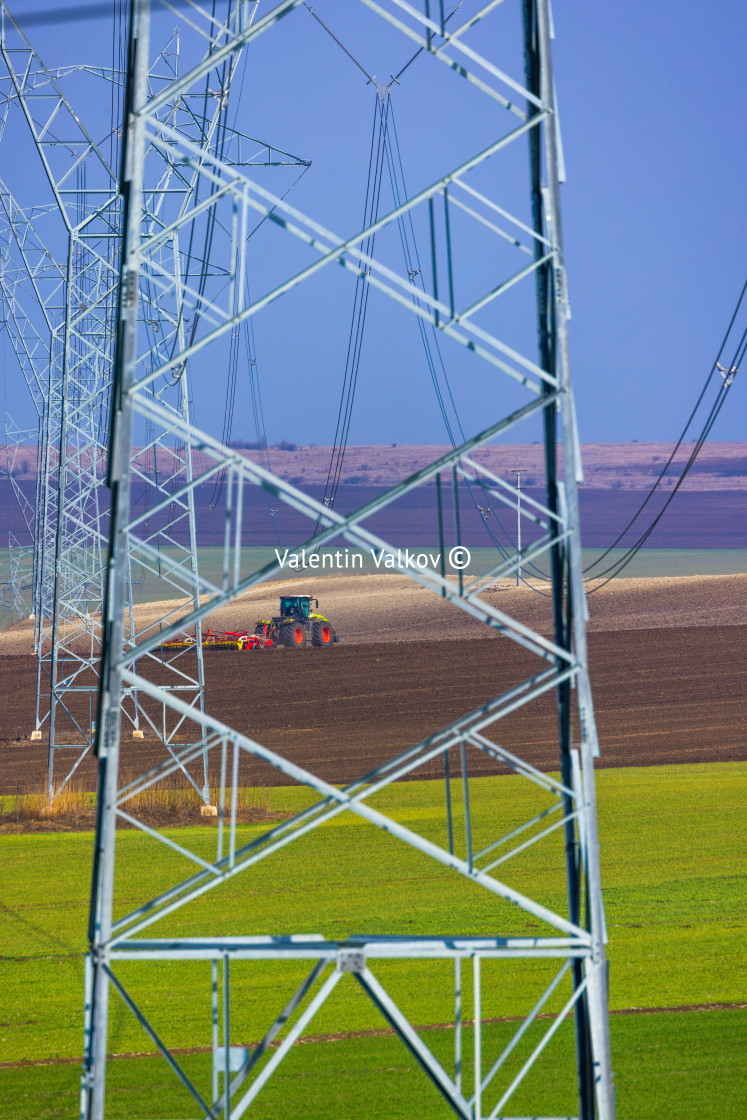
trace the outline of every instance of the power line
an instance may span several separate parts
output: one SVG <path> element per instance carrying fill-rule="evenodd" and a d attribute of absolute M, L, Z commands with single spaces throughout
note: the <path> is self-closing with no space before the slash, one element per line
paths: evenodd
<path fill-rule="evenodd" d="M 392 83 L 398 82 L 399 79 L 412 64 L 426 49 L 425 47 L 419 47 L 413 54 L 405 64 L 392 78 Z M 463 6 L 464 0 L 460 0 L 460 2 L 443 21 L 442 26 L 442 30 L 453 17 L 459 9 Z"/>
<path fill-rule="evenodd" d="M 700 406 L 710 383 L 717 369 L 743 301 L 747 292 L 747 281 L 745 281 L 735 308 L 710 371 L 691 412 L 667 461 L 641 504 L 633 516 L 615 539 L 595 561 L 583 570 L 587 573 L 600 564 L 604 559 L 624 537 L 646 507 L 661 483 L 675 457 Z M 729 368 L 731 372 L 734 365 L 738 365 L 739 361 L 734 361 Z M 730 388 L 731 381 L 725 388 Z M 733 373 L 729 374 L 733 381 Z"/>
<path fill-rule="evenodd" d="M 621 558 L 595 577 L 588 577 L 600 579 L 607 574 L 608 578 L 590 590 L 589 594 L 600 589 L 619 574 L 629 564 L 651 535 L 687 477 L 712 429 L 730 391 L 738 368 L 747 353 L 747 328 L 745 328 L 737 345 L 727 376 L 722 375 L 722 382 L 692 451 L 676 483 L 662 508 L 645 531 Z M 719 353 L 720 357 L 734 321 L 734 315 Z M 737 312 L 747 287 L 747 282 L 737 305 Z M 706 386 L 710 380 L 714 370 L 712 370 L 707 381 Z"/>
<path fill-rule="evenodd" d="M 323 499 L 325 505 L 333 507 L 340 483 L 347 446 L 360 365 L 370 287 L 364 274 L 359 274 L 356 283 L 343 382 L 333 445 Z M 390 97 L 387 90 L 383 95 L 383 103 L 379 105 L 380 91 L 376 89 L 363 222 L 364 229 L 374 224 L 378 216 L 385 159 Z M 374 251 L 375 235 L 370 233 L 362 248 L 363 255 L 370 257 Z M 322 526 L 318 520 L 316 532 Z"/>
<path fill-rule="evenodd" d="M 338 45 L 364 75 L 370 84 L 375 84 L 375 80 L 364 67 L 360 62 L 343 44 L 317 14 L 315 10 L 306 3 L 303 5 L 312 16 L 322 27 Z"/>
<path fill-rule="evenodd" d="M 391 88 L 426 48 L 419 48 L 392 78 L 389 85 L 377 87 L 376 107 L 381 118 L 383 145 L 394 202 L 397 207 L 402 198 L 407 196 L 402 158 L 391 99 Z M 347 365 L 338 415 L 337 427 L 323 501 L 331 506 L 336 498 L 347 444 L 347 436 L 357 380 L 363 329 L 365 325 L 365 310 L 357 319 L 354 305 L 353 319 L 356 325 L 357 360 L 354 356 L 355 371 L 348 380 Z M 448 437 L 453 448 L 457 444 L 444 393 L 439 383 L 438 371 L 425 321 L 419 315 L 417 321 L 426 361 Z M 411 212 L 405 217 L 400 215 L 397 221 L 406 268 L 412 283 L 417 277 L 424 292 L 425 287 Z M 493 545 L 505 560 L 510 553 L 501 545 L 487 520 L 491 510 L 485 511 L 476 498 L 473 488 L 474 483 L 481 489 L 486 504 L 489 499 L 484 483 L 478 475 L 472 481 L 464 472 L 463 477 L 473 504 L 480 514 Z M 461 443 L 466 441 L 446 370 L 436 327 L 431 323 L 432 341 Z M 372 84 L 376 84 L 373 77 L 308 4 L 303 3 L 309 12 Z M 338 446 L 338 434 L 347 386 L 347 398 L 342 440 Z M 496 521 L 512 548 L 511 537 L 496 514 Z M 444 28 L 461 7 L 460 2 L 443 21 Z M 529 564 L 536 576 L 543 580 L 547 579 L 534 564 Z M 412 298 L 416 306 L 421 306 L 419 299 L 414 293 Z M 356 291 L 356 305 L 358 300 L 358 285 L 364 281 L 359 276 Z M 531 589 L 545 595 L 527 581 L 523 580 Z M 366 284 L 365 301 L 367 306 L 368 293 Z M 388 126 L 390 121 L 394 147 Z M 369 162 L 369 184 L 372 166 Z M 367 252 L 373 251 L 373 240 Z"/>
<path fill-rule="evenodd" d="M 444 361 L 438 331 L 432 322 L 430 333 L 424 320 L 419 314 L 417 321 L 426 361 L 442 417 L 451 446 L 466 442 L 466 438 Z M 490 499 L 484 483 L 478 474 L 471 480 L 463 467 L 463 477 L 472 503 L 481 516 L 484 527 L 494 547 L 503 558 L 507 559 L 514 546 L 510 536 L 497 513 L 487 504 Z M 409 211 L 406 216 L 400 215 L 397 220 L 406 269 L 412 284 L 417 283 L 425 294 L 425 286 L 412 215 Z M 391 135 L 387 135 L 387 158 L 394 203 L 397 207 L 407 194 L 403 164 L 393 105 L 390 109 Z M 487 519 L 492 511 L 495 515 L 495 520 L 508 542 L 508 549 L 501 544 Z M 475 485 L 481 492 L 487 509 L 480 505 L 474 491 Z M 547 579 L 534 564 L 529 564 L 537 578 Z M 539 594 L 545 594 L 522 577 L 522 582 Z M 413 293 L 412 298 L 417 307 L 423 306 L 418 296 Z M 439 383 L 438 366 L 445 386 L 445 393 Z M 454 427 L 449 416 L 449 404 L 453 413 Z"/>

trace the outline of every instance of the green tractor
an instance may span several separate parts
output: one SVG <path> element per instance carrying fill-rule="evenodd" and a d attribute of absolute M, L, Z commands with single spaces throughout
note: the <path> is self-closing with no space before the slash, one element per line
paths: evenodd
<path fill-rule="evenodd" d="M 312 606 L 318 609 L 318 600 L 308 595 L 280 596 L 280 615 L 268 620 L 258 620 L 255 629 L 255 635 L 279 645 L 297 648 L 302 648 L 310 641 L 313 646 L 328 647 L 339 640 L 332 626 L 325 617 L 311 611 Z"/>

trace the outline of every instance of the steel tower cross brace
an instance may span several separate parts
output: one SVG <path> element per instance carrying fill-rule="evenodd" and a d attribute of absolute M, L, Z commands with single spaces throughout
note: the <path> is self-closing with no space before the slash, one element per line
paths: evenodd
<path fill-rule="evenodd" d="M 568 308 L 558 192 L 562 161 L 552 76 L 548 0 L 521 0 L 525 73 L 523 82 L 488 59 L 472 29 L 495 17 L 495 0 L 458 27 L 445 27 L 443 5 L 416 6 L 403 0 L 360 1 L 423 50 L 432 69 L 439 63 L 514 118 L 499 138 L 353 236 L 342 238 L 260 186 L 249 172 L 202 150 L 158 119 L 160 109 L 263 35 L 280 33 L 302 0 L 285 0 L 255 20 L 256 5 L 239 4 L 226 38 L 213 54 L 153 95 L 148 87 L 150 0 L 132 0 L 124 177 L 125 223 L 119 298 L 110 474 L 113 498 L 98 728 L 99 789 L 86 982 L 86 1029 L 82 1103 L 84 1120 L 104 1120 L 109 1002 L 120 998 L 184 1089 L 185 1114 L 237 1119 L 246 1113 L 313 1019 L 341 985 L 357 983 L 455 1114 L 467 1120 L 506 1118 L 518 1089 L 530 1091 L 538 1060 L 572 1016 L 575 1031 L 578 1116 L 583 1120 L 615 1120 L 607 1012 L 605 945 L 593 763 L 599 751 L 587 666 L 577 491 L 581 468 L 570 380 L 567 335 Z M 543 531 L 521 562 L 551 558 L 554 633 L 551 638 L 497 608 L 484 594 L 495 580 L 516 570 L 517 558 L 502 560 L 485 576 L 454 583 L 426 567 L 406 568 L 406 575 L 536 658 L 534 673 L 341 789 L 226 722 L 218 713 L 197 709 L 147 675 L 148 662 L 167 640 L 282 569 L 279 560 L 248 576 L 241 567 L 244 486 L 255 485 L 308 518 L 314 549 L 338 539 L 396 560 L 397 550 L 367 527 L 370 517 L 448 470 L 482 478 L 492 497 L 516 510 L 517 489 L 491 475 L 479 460 L 480 447 L 533 419 L 543 422 L 548 493 L 544 504 L 522 493 L 522 509 Z M 318 274 L 335 263 L 520 385 L 526 403 L 492 419 L 464 443 L 345 517 L 166 409 L 155 390 L 172 374 L 293 288 Z M 368 825 L 373 843 L 382 835 L 491 901 L 496 921 L 486 933 L 419 936 L 370 932 L 344 938 L 225 930 L 195 936 L 195 915 L 214 890 L 250 880 L 266 859 L 280 861 L 345 813 Z M 188 614 L 128 646 L 123 627 L 127 566 L 135 550 L 152 555 L 141 517 L 130 505 L 129 471 L 138 424 L 177 430 L 200 451 L 192 479 L 180 482 L 179 498 L 224 473 L 226 527 L 222 581 L 197 576 L 201 594 Z M 182 232 L 212 209 L 222 219 L 225 283 L 185 294 L 185 305 L 201 311 L 202 329 L 157 361 L 137 319 L 137 294 L 144 283 L 163 284 L 159 261 L 164 235 L 143 221 L 145 152 L 166 145 L 211 185 L 210 198 L 178 215 Z M 483 227 L 501 218 L 528 241 L 534 258 L 460 311 L 360 248 L 373 231 L 391 227 L 401 215 L 453 195 L 464 200 Z M 159 963 L 205 962 L 204 1023 L 213 1063 L 200 1077 L 187 1072 L 167 1034 L 170 1025 L 142 1002 L 134 979 Z M 138 819 L 133 798 L 200 761 L 206 749 L 220 774 L 214 854 L 188 837 L 176 841 Z M 395 961 L 411 970 L 439 961 L 451 967 L 455 1046 L 453 1069 L 419 1034 L 386 980 Z M 193 740 L 147 772 L 122 780 L 121 703 L 132 688 L 195 728 Z M 308 807 L 248 838 L 236 828 L 241 758 L 257 759 L 316 795 Z M 242 965 L 261 968 L 263 962 L 307 962 L 310 971 L 251 1048 L 236 1032 L 242 1002 L 232 977 Z M 469 780 L 468 751 L 501 763 L 547 799 L 518 826 L 492 818 L 479 824 Z M 481 1025 L 487 1006 L 500 997 L 492 969 L 518 961 L 553 969 L 504 1050 L 491 1055 Z M 243 283 L 249 214 L 258 214 L 308 248 L 310 262 L 251 299 Z M 548 694 L 556 696 L 560 779 L 542 773 L 496 740 L 503 721 Z M 140 829 L 156 850 L 188 861 L 189 868 L 135 902 L 117 896 L 118 821 Z M 425 834 L 376 800 L 382 791 L 436 759 L 444 764 L 445 816 L 439 833 Z M 519 142 L 529 143 L 531 227 L 476 187 L 471 173 Z M 486 311 L 518 284 L 535 285 L 540 348 L 538 361 L 500 339 Z M 557 874 L 568 904 L 511 885 L 509 862 L 557 840 Z M 473 1067 L 471 1087 L 462 1069 L 464 965 L 471 965 Z M 465 838 L 455 838 L 454 766 L 460 764 Z M 544 928 L 540 935 L 521 931 L 521 915 Z M 571 739 L 571 707 L 578 710 L 580 741 Z M 201 995 L 189 981 L 190 1000 Z M 556 431 L 560 419 L 562 466 Z"/>

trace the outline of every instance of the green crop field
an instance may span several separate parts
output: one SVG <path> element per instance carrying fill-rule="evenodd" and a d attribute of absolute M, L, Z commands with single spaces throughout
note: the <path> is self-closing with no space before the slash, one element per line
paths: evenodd
<path fill-rule="evenodd" d="M 598 775 L 604 884 L 609 934 L 611 1026 L 620 1120 L 742 1116 L 744 1094 L 739 1069 L 747 1037 L 746 1010 L 712 1007 L 744 1002 L 745 856 L 743 824 L 747 790 L 747 763 L 603 770 Z M 361 822 L 345 816 L 213 893 L 154 934 L 317 932 L 336 939 L 358 932 L 505 932 L 529 932 L 540 925 Z M 0 1028 L 0 1063 L 55 1059 L 45 1066 L 0 1065 L 5 1113 L 19 1120 L 76 1116 L 78 1065 L 82 1035 L 83 960 L 92 844 L 91 833 L 1 835 L 3 926 L 0 967 L 4 1011 Z M 383 1021 L 349 976 L 305 1032 L 317 1039 L 296 1047 L 250 1113 L 264 1120 L 361 1117 L 444 1117 L 450 1114 L 395 1037 L 374 1034 L 322 1042 L 317 1036 L 381 1030 Z M 209 1043 L 209 965 L 164 963 L 117 970 L 171 1047 L 189 1047 Z M 444 1063 L 451 1063 L 453 1009 L 445 995 L 450 965 L 439 961 L 417 966 L 414 975 L 395 962 L 374 969 Z M 190 1116 L 197 1113 L 161 1059 L 125 1057 L 110 1063 L 111 1117 Z M 484 1050 L 487 1060 L 516 1027 L 497 1018 L 526 1014 L 549 978 L 548 965 L 485 961 Z M 307 969 L 236 963 L 233 975 L 237 998 L 231 1039 L 256 1041 Z M 572 1028 L 562 1027 L 527 1084 L 511 1101 L 512 1116 L 533 1105 L 558 1116 L 572 1112 Z M 120 837 L 118 895 L 130 907 L 181 872 L 181 856 L 156 853 L 154 842 L 135 831 Z M 443 822 L 440 782 L 401 783 L 376 796 L 375 805 L 422 834 L 436 839 Z M 508 777 L 471 781 L 476 828 L 487 828 L 494 817 L 508 824 L 525 810 L 526 784 Z M 563 905 L 547 882 L 552 859 L 539 844 L 505 880 L 548 903 Z M 154 1045 L 114 996 L 109 1047 L 114 1054 L 153 1053 Z M 305 789 L 275 789 L 270 793 L 273 810 L 294 810 L 309 802 Z M 205 854 L 214 840 L 212 828 L 173 830 L 180 841 Z M 180 1059 L 199 1082 L 209 1079 L 209 1054 L 195 1053 Z M 559 1063 L 570 1070 L 566 1080 L 541 1076 Z M 470 1029 L 465 1030 L 465 1073 L 469 1085 Z M 242 838 L 255 834 L 260 826 L 241 826 Z M 511 1074 L 529 1051 L 518 1048 Z M 151 1090 L 158 1090 L 158 1109 L 148 1101 Z M 710 1010 L 666 1010 L 708 1004 Z M 468 983 L 464 1014 L 472 1014 Z"/>

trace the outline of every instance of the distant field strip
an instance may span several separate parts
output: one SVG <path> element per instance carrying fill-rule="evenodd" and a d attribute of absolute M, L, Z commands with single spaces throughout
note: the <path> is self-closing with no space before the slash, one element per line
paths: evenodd
<path fill-rule="evenodd" d="M 624 570 L 625 578 L 647 578 L 702 575 L 726 575 L 747 573 L 747 549 L 672 549 L 642 549 Z M 383 565 L 377 567 L 370 553 L 341 544 L 340 548 L 324 548 L 319 550 L 319 567 L 293 570 L 288 565 L 272 579 L 277 580 L 308 577 L 317 580 L 332 575 L 361 573 L 386 574 L 387 570 Z M 158 571 L 146 570 L 136 563 L 133 570 L 134 584 L 134 601 L 141 604 L 184 597 L 184 592 L 159 576 Z M 223 570 L 223 549 L 218 547 L 206 546 L 198 548 L 198 569 L 203 577 L 215 585 L 220 587 Z M 240 570 L 242 580 L 277 559 L 275 549 L 270 547 L 246 547 L 241 550 Z M 481 575 L 496 565 L 498 553 L 492 548 L 470 547 L 471 559 L 467 575 Z M 595 571 L 610 567 L 625 554 L 625 549 L 612 549 Z M 602 549 L 584 549 L 583 562 L 585 569 L 601 555 Z M 438 553 L 438 545 L 420 545 L 410 546 L 411 553 Z M 7 627 L 17 619 L 0 606 L 0 629 Z M 175 549 L 162 549 L 164 572 Z M 0 549 L 0 568 L 7 563 L 8 549 Z M 537 582 L 534 571 L 525 569 L 524 575 Z M 541 559 L 537 566 L 540 571 L 547 571 Z M 453 574 L 447 566 L 447 574 Z"/>
<path fill-rule="evenodd" d="M 660 577 L 684 575 L 718 575 L 741 574 L 747 572 L 747 550 L 740 549 L 642 549 L 624 571 L 626 577 Z M 339 549 L 328 548 L 320 549 L 320 567 L 296 570 L 286 566 L 274 579 L 309 577 L 316 579 L 343 572 L 386 573 L 385 567 L 377 567 L 370 553 L 342 545 Z M 156 575 L 135 570 L 139 581 L 135 589 L 135 601 L 145 603 L 174 597 L 176 592 Z M 202 575 L 216 585 L 220 585 L 223 567 L 223 549 L 202 546 L 198 551 L 199 569 Z M 241 549 L 241 573 L 243 579 L 277 559 L 274 548 L 247 548 Z M 481 575 L 496 565 L 496 549 L 471 547 L 470 574 Z M 613 549 L 599 568 L 610 566 L 624 555 L 624 549 Z M 583 550 L 584 568 L 594 562 L 601 553 L 600 549 Z M 411 547 L 413 552 L 438 552 L 438 545 Z"/>

